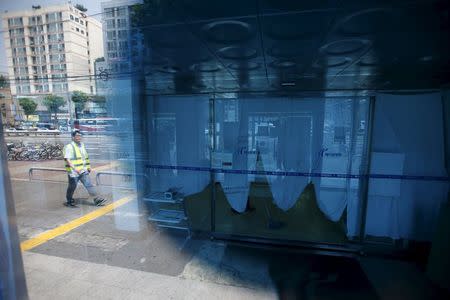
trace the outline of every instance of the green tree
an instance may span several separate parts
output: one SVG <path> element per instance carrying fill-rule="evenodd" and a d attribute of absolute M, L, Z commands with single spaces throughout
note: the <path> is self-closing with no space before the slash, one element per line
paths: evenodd
<path fill-rule="evenodd" d="M 91 95 L 90 101 L 95 104 L 96 104 L 97 107 L 106 110 L 106 98 L 105 96 L 97 95 L 93 95 L 92 97 Z"/>
<path fill-rule="evenodd" d="M 51 113 L 49 114 L 53 113 L 55 114 L 54 123 L 56 126 L 57 122 L 57 114 L 61 106 L 65 105 L 66 102 L 63 97 L 50 94 L 50 95 L 45 96 L 44 100 L 43 101 L 44 106 L 46 106 L 48 111 Z"/>
<path fill-rule="evenodd" d="M 0 88 L 5 88 L 9 86 L 9 84 L 8 80 L 5 76 L 1 75 L 0 76 Z"/>
<path fill-rule="evenodd" d="M 75 7 L 76 8 L 81 11 L 84 12 L 86 12 L 88 9 L 81 4 L 76 4 Z"/>
<path fill-rule="evenodd" d="M 22 98 L 19 100 L 19 104 L 22 108 L 23 109 L 28 121 L 29 115 L 31 115 L 35 113 L 37 107 L 37 103 L 32 100 L 33 99 L 27 98 Z"/>
<path fill-rule="evenodd" d="M 74 91 L 72 94 L 71 99 L 73 103 L 74 101 L 75 107 L 75 118 L 78 119 L 78 114 L 82 112 L 84 110 L 86 103 L 90 100 L 89 95 L 81 91 Z"/>

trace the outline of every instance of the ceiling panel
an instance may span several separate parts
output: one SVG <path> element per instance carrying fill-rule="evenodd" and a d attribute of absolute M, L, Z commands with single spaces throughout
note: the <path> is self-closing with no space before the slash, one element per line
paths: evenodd
<path fill-rule="evenodd" d="M 148 93 L 173 93 L 238 91 L 337 90 L 438 88 L 447 84 L 450 76 L 449 17 L 449 1 L 395 1 L 395 5 L 390 1 L 290 1 L 286 0 L 226 1 L 171 0 L 151 3 L 159 7 L 145 6 L 144 11 L 153 9 L 153 13 L 145 12 L 146 18 L 139 21 L 138 26 L 144 34 L 144 40 L 150 58 L 145 60 Z"/>

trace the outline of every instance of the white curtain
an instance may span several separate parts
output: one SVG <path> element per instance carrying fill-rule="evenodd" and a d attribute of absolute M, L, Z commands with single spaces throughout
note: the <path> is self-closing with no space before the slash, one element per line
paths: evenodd
<path fill-rule="evenodd" d="M 174 97 L 160 96 L 152 99 L 153 103 L 151 118 L 151 132 L 148 133 L 151 140 L 150 149 L 151 165 L 200 167 L 206 169 L 210 167 L 209 154 L 209 140 L 207 135 L 209 115 L 209 97 L 193 96 Z M 152 191 L 165 191 L 170 188 L 177 188 L 186 195 L 188 195 L 202 191 L 208 185 L 210 178 L 209 171 L 176 170 L 154 169 L 151 171 L 152 177 L 151 186 Z"/>
<path fill-rule="evenodd" d="M 224 138 L 224 149 L 217 149 L 232 154 L 232 170 L 293 172 L 310 172 L 312 164 L 312 155 L 320 149 L 323 124 L 323 101 L 319 99 L 268 98 L 249 98 L 236 100 L 237 119 L 229 119 L 224 108 L 228 100 L 218 100 L 216 104 L 216 120 L 219 124 L 218 135 Z M 300 176 L 293 176 L 271 175 L 259 176 L 244 174 L 226 174 L 218 177 L 221 182 L 230 205 L 239 212 L 243 212 L 246 208 L 250 183 L 256 179 L 266 179 L 270 186 L 275 205 L 286 211 L 294 205 L 311 178 Z"/>
<path fill-rule="evenodd" d="M 371 173 L 429 176 L 448 176 L 444 167 L 444 149 L 442 107 L 441 97 L 440 93 L 430 93 L 415 95 L 401 95 L 379 94 L 376 100 L 376 104 L 373 137 Z M 370 179 L 367 213 L 366 234 L 374 236 L 381 236 L 419 240 L 430 240 L 435 229 L 437 216 L 442 202 L 446 200 L 448 189 L 448 181 L 409 180 L 389 179 Z"/>
<path fill-rule="evenodd" d="M 286 117 L 280 116 L 278 136 L 278 141 L 276 150 L 277 156 L 276 170 L 267 170 L 270 171 L 302 172 L 310 173 L 311 162 L 312 116 L 288 116 Z M 275 203 L 282 210 L 286 211 L 295 205 L 298 199 L 309 180 L 309 177 L 301 176 L 281 176 L 268 175 L 267 177 Z M 262 155 L 263 161 L 265 165 L 269 165 L 268 160 L 271 158 L 267 155 Z"/>
<path fill-rule="evenodd" d="M 229 99 L 217 100 L 216 123 L 216 132 L 219 137 L 220 147 L 219 152 L 223 154 L 220 167 L 229 170 L 241 170 L 245 172 L 240 174 L 228 173 L 221 174 L 216 178 L 221 182 L 223 190 L 230 205 L 233 209 L 239 212 L 244 212 L 247 206 L 250 184 L 251 180 L 248 178 L 252 177 L 244 171 L 253 170 L 256 168 L 256 159 L 255 155 L 249 154 L 248 141 L 249 137 L 248 128 L 248 108 L 250 104 L 241 101 Z"/>

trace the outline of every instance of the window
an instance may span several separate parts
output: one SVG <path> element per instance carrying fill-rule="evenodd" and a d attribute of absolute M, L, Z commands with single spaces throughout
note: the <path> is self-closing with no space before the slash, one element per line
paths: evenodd
<path fill-rule="evenodd" d="M 19 57 L 17 58 L 13 58 L 13 64 L 15 65 L 22 66 L 26 66 L 27 64 L 27 58 L 25 57 Z"/>
<path fill-rule="evenodd" d="M 127 26 L 127 22 L 126 19 L 118 19 L 117 22 L 117 27 L 119 28 L 123 28 Z"/>
<path fill-rule="evenodd" d="M 39 47 L 30 47 L 31 53 L 33 55 L 39 54 L 42 53 L 42 55 L 45 51 L 45 46 L 41 46 Z"/>
<path fill-rule="evenodd" d="M 16 28 L 18 29 L 13 29 L 9 30 L 10 35 L 11 37 L 14 36 L 23 36 L 24 34 L 24 29 L 22 28 Z"/>
<path fill-rule="evenodd" d="M 50 55 L 50 62 L 53 63 L 60 63 L 65 61 L 65 54 L 52 54 L 54 55 Z"/>
<path fill-rule="evenodd" d="M 24 46 L 25 44 L 25 39 L 23 38 L 14 38 L 10 40 L 12 46 L 16 45 L 17 46 Z"/>
<path fill-rule="evenodd" d="M 79 18 L 77 17 L 75 17 L 75 21 L 79 23 Z"/>
<path fill-rule="evenodd" d="M 48 35 L 48 41 L 51 42 L 60 42 L 64 40 L 64 36 L 61 32 L 60 34 L 54 34 Z"/>
<path fill-rule="evenodd" d="M 107 38 L 108 40 L 112 40 L 116 38 L 116 31 L 107 31 Z"/>
<path fill-rule="evenodd" d="M 83 25 L 84 25 L 84 21 L 82 20 L 80 20 L 80 24 Z"/>
<path fill-rule="evenodd" d="M 50 32 L 58 32 L 63 31 L 63 23 L 52 23 L 47 25 L 47 31 Z"/>
<path fill-rule="evenodd" d="M 56 42 L 56 34 L 51 34 L 47 36 L 47 39 L 49 43 L 52 42 Z"/>
<path fill-rule="evenodd" d="M 111 58 L 117 58 L 117 53 L 115 52 L 108 52 L 108 57 Z"/>
<path fill-rule="evenodd" d="M 114 29 L 115 27 L 115 20 L 107 20 L 106 22 L 106 26 L 107 28 L 105 29 Z"/>
<path fill-rule="evenodd" d="M 53 12 L 55 13 L 50 13 L 46 15 L 47 22 L 51 22 L 60 21 L 62 20 L 62 13 L 60 12 Z"/>
<path fill-rule="evenodd" d="M 67 74 L 63 74 L 65 73 L 61 74 L 52 74 L 51 78 L 54 79 L 63 79 L 67 77 Z"/>
<path fill-rule="evenodd" d="M 117 44 L 114 42 L 107 42 L 107 50 L 110 51 L 116 51 L 117 49 Z"/>
<path fill-rule="evenodd" d="M 33 35 L 44 34 L 44 29 L 43 25 L 38 25 L 40 26 L 34 26 L 29 28 L 30 34 Z"/>
<path fill-rule="evenodd" d="M 29 80 L 29 77 L 27 76 L 18 76 L 14 79 L 17 81 L 25 81 Z"/>
<path fill-rule="evenodd" d="M 113 8 L 106 8 L 105 7 L 104 12 L 106 18 L 110 18 L 114 17 L 114 12 Z"/>
<path fill-rule="evenodd" d="M 84 30 L 79 31 L 82 32 L 80 33 L 84 35 Z"/>
<path fill-rule="evenodd" d="M 49 52 L 51 53 L 60 52 L 64 51 L 65 47 L 64 48 L 64 44 L 55 44 L 53 45 L 49 45 Z"/>
<path fill-rule="evenodd" d="M 21 55 L 26 55 L 26 48 L 14 48 L 14 50 L 13 51 L 16 56 Z"/>
<path fill-rule="evenodd" d="M 8 20 L 8 24 L 10 27 L 13 26 L 23 26 L 23 21 L 21 17 L 16 17 L 18 18 L 9 18 Z"/>
<path fill-rule="evenodd" d="M 74 16 L 72 15 L 70 15 L 70 19 L 73 20 L 74 20 Z"/>
<path fill-rule="evenodd" d="M 42 20 L 41 16 L 33 16 L 28 18 L 29 22 L 29 25 L 33 25 L 42 24 Z"/>
<path fill-rule="evenodd" d="M 117 16 L 125 16 L 127 11 L 127 7 L 121 7 L 117 8 Z"/>
<path fill-rule="evenodd" d="M 119 30 L 118 33 L 118 38 L 121 39 L 127 39 L 128 35 L 127 30 Z"/>
<path fill-rule="evenodd" d="M 127 50 L 128 48 L 128 42 L 126 41 L 120 41 L 119 44 L 119 50 Z"/>
<path fill-rule="evenodd" d="M 66 69 L 66 64 L 53 64 L 55 65 L 51 65 L 51 71 L 65 71 Z"/>
<path fill-rule="evenodd" d="M 67 83 L 60 83 L 56 84 L 53 84 L 53 91 L 58 92 L 60 92 L 67 91 L 68 87 Z"/>
<path fill-rule="evenodd" d="M 77 27 L 76 30 L 78 32 L 81 30 Z"/>
<path fill-rule="evenodd" d="M 30 92 L 30 86 L 28 85 L 20 85 L 22 86 L 18 86 L 18 93 L 20 93 L 29 94 Z"/>

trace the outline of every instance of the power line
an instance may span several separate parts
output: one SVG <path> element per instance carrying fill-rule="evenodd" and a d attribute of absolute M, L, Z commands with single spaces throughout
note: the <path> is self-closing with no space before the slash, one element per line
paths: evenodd
<path fill-rule="evenodd" d="M 107 72 L 107 74 L 101 74 L 101 72 L 98 74 L 75 75 L 56 78 L 51 78 L 51 75 L 48 77 L 35 77 L 32 75 L 22 75 L 24 76 L 31 77 L 33 78 L 23 79 L 15 79 L 20 76 L 17 76 L 10 77 L 3 76 L 8 80 L 18 82 L 30 81 L 39 80 L 46 80 L 50 79 L 55 80 L 55 79 L 59 80 L 72 79 L 81 79 L 85 78 L 86 80 L 90 79 L 94 79 L 98 78 L 103 80 L 106 75 L 109 78 L 114 78 L 118 76 L 132 76 L 136 74 L 140 74 L 142 72 L 134 71 L 129 71 L 127 72 Z M 149 73 L 144 73 L 144 75 L 149 75 Z M 53 75 L 57 75 L 58 73 L 54 74 L 51 74 Z"/>

